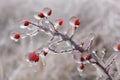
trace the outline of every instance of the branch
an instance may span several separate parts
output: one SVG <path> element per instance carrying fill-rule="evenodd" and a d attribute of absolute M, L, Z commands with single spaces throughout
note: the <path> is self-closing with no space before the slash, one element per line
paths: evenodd
<path fill-rule="evenodd" d="M 48 48 L 48 49 L 55 53 L 65 53 L 73 51 L 74 49 L 67 50 L 61 51 L 59 52 L 49 47 Z"/>

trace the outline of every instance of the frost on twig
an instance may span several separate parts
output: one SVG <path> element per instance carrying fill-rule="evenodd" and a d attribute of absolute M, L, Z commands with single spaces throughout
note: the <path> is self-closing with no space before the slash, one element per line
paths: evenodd
<path fill-rule="evenodd" d="M 85 70 L 87 65 L 89 64 L 96 68 L 96 79 L 99 80 L 102 78 L 108 79 L 110 80 L 114 80 L 114 78 L 109 72 L 109 70 L 115 61 L 118 70 L 120 73 L 119 65 L 116 59 L 117 59 L 119 53 L 115 53 L 114 51 L 120 52 L 120 42 L 115 42 L 114 46 L 113 47 L 113 54 L 106 60 L 108 61 L 104 61 L 104 56 L 106 55 L 107 51 L 105 48 L 101 51 L 99 52 L 103 55 L 100 57 L 97 55 L 98 51 L 97 49 L 93 50 L 91 48 L 94 41 L 95 35 L 95 33 L 90 33 L 85 41 L 80 42 L 80 44 L 78 44 L 73 40 L 74 34 L 77 29 L 80 25 L 80 20 L 76 17 L 74 16 L 69 19 L 69 28 L 67 32 L 66 30 L 66 34 L 64 34 L 57 29 L 61 27 L 62 27 L 64 22 L 62 19 L 58 19 L 54 21 L 51 21 L 49 17 L 52 15 L 52 10 L 49 8 L 45 8 L 36 15 L 34 15 L 34 17 L 37 21 L 37 23 L 31 22 L 33 21 L 25 20 L 24 22 L 20 27 L 21 29 L 25 29 L 25 32 L 22 33 L 12 32 L 10 36 L 11 39 L 17 42 L 18 41 L 27 37 L 31 37 L 35 36 L 40 32 L 42 31 L 43 32 L 52 38 L 42 46 L 36 50 L 27 54 L 27 61 L 32 63 L 36 63 L 40 61 L 42 61 L 44 66 L 46 63 L 46 57 L 50 52 L 57 54 L 71 53 L 72 54 L 75 61 L 78 65 L 77 68 L 81 76 L 82 75 L 84 74 L 85 75 L 83 76 L 88 75 L 84 73 Z M 67 48 L 65 49 L 59 48 L 59 50 L 56 49 L 59 45 L 63 43 L 64 42 L 63 46 L 67 46 Z"/>

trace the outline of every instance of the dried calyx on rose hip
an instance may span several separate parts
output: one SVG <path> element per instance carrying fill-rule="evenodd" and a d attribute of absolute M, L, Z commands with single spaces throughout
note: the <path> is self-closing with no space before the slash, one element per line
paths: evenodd
<path fill-rule="evenodd" d="M 37 52 L 31 52 L 33 53 L 29 53 L 28 56 L 28 60 L 31 62 L 38 62 L 39 60 L 39 56 L 35 53 Z"/>
<path fill-rule="evenodd" d="M 120 44 L 118 44 L 117 47 L 118 51 L 120 51 Z"/>
<path fill-rule="evenodd" d="M 40 12 L 38 15 L 40 18 L 44 18 L 46 16 L 42 13 L 44 12 Z"/>

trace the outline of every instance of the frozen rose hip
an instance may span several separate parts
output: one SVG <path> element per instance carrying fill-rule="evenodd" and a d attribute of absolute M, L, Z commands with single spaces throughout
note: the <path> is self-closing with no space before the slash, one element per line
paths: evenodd
<path fill-rule="evenodd" d="M 84 69 L 84 64 L 80 64 L 80 69 Z"/>
<path fill-rule="evenodd" d="M 60 27 L 63 23 L 63 20 L 61 18 L 58 22 L 58 23 Z"/>
<path fill-rule="evenodd" d="M 83 61 L 85 60 L 83 55 L 82 57 L 81 55 L 80 60 Z"/>
<path fill-rule="evenodd" d="M 76 25 L 80 25 L 80 23 L 79 19 L 75 19 L 74 25 L 75 24 Z"/>
<path fill-rule="evenodd" d="M 120 44 L 118 44 L 117 48 L 120 52 Z"/>
<path fill-rule="evenodd" d="M 17 32 L 14 36 L 15 39 L 19 39 L 20 38 L 20 34 L 18 33 Z"/>
<path fill-rule="evenodd" d="M 41 12 L 37 15 L 41 18 L 44 18 L 46 16 Z"/>
<path fill-rule="evenodd" d="M 90 60 L 91 58 L 91 54 L 87 54 L 86 56 L 86 60 Z"/>
<path fill-rule="evenodd" d="M 29 61 L 38 62 L 39 61 L 39 57 L 34 51 L 32 54 L 31 52 L 28 56 Z"/>
<path fill-rule="evenodd" d="M 24 22 L 24 26 L 27 26 L 31 23 L 27 20 L 25 21 Z"/>

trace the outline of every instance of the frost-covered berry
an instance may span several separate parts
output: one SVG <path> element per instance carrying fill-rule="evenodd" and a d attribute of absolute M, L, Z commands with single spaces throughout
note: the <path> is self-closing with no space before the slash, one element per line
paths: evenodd
<path fill-rule="evenodd" d="M 49 17 L 52 13 L 52 10 L 50 10 L 47 12 L 47 13 Z"/>
<path fill-rule="evenodd" d="M 44 18 L 46 16 L 42 13 L 44 12 L 40 12 L 38 15 L 40 18 Z"/>
<path fill-rule="evenodd" d="M 63 24 L 63 20 L 62 19 L 58 20 L 59 27 L 60 26 Z"/>
<path fill-rule="evenodd" d="M 48 53 L 49 52 L 43 51 L 44 56 L 46 56 Z"/>
<path fill-rule="evenodd" d="M 118 44 L 117 47 L 118 51 L 120 51 L 120 44 Z"/>
<path fill-rule="evenodd" d="M 80 23 L 79 19 L 75 19 L 74 24 L 76 25 L 80 25 Z"/>
<path fill-rule="evenodd" d="M 81 63 L 80 65 L 80 69 L 84 69 L 84 64 Z"/>
<path fill-rule="evenodd" d="M 84 56 L 81 56 L 80 59 L 82 61 L 86 60 L 85 59 Z"/>
<path fill-rule="evenodd" d="M 39 61 L 39 57 L 34 51 L 32 54 L 31 52 L 28 56 L 28 60 L 34 62 L 38 62 Z"/>
<path fill-rule="evenodd" d="M 20 37 L 20 35 L 21 34 L 18 33 L 14 34 L 14 38 L 17 39 L 21 38 Z"/>
<path fill-rule="evenodd" d="M 27 20 L 25 21 L 24 22 L 24 26 L 27 26 L 31 23 Z"/>
<path fill-rule="evenodd" d="M 86 60 L 90 60 L 91 58 L 91 54 L 87 54 L 86 56 Z"/>

